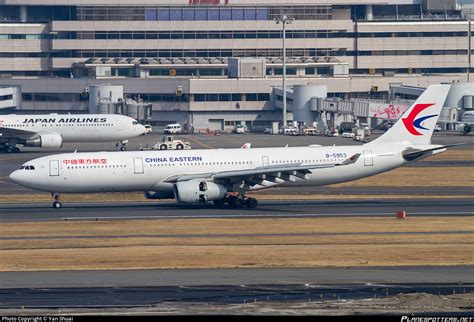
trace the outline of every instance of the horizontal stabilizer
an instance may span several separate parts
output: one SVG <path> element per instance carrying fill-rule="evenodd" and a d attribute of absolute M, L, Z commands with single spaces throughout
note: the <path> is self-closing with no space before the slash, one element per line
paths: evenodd
<path fill-rule="evenodd" d="M 434 148 L 424 150 L 420 149 L 410 148 L 404 151 L 402 155 L 403 155 L 403 158 L 407 161 L 415 161 L 421 158 L 425 158 L 434 154 L 431 152 L 435 152 L 441 150 L 446 150 L 447 148 L 456 146 L 465 145 L 462 143 L 458 144 L 455 144 L 443 146 L 439 146 Z"/>

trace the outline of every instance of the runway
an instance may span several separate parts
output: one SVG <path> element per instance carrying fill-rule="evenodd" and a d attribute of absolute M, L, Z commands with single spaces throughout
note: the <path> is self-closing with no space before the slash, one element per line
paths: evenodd
<path fill-rule="evenodd" d="M 276 218 L 321 217 L 364 217 L 395 216 L 396 212 L 402 210 L 407 211 L 408 216 L 472 216 L 474 212 L 472 199 L 467 198 L 451 199 L 405 199 L 383 200 L 357 200 L 319 201 L 262 201 L 256 209 L 243 208 L 239 209 L 228 207 L 217 208 L 210 206 L 184 206 L 173 202 L 161 203 L 148 202 L 136 203 L 74 203 L 66 204 L 60 209 L 53 209 L 49 203 L 31 204 L 0 204 L 0 222 L 38 221 L 77 220 L 114 220 L 149 219 L 242 218 Z"/>
<path fill-rule="evenodd" d="M 303 301 L 349 300 L 385 297 L 398 294 L 425 293 L 444 295 L 474 292 L 474 266 L 457 266 L 455 267 L 401 267 L 359 268 L 317 268 L 269 269 L 160 270 L 118 271 L 43 272 L 0 273 L 2 283 L 0 287 L 0 309 L 37 308 L 49 309 L 66 308 L 97 308 L 148 307 L 165 303 L 207 303 L 207 305 L 228 304 L 238 304 L 265 301 Z"/>
<path fill-rule="evenodd" d="M 206 286 L 277 285 L 336 285 L 340 284 L 363 285 L 371 284 L 375 285 L 386 284 L 453 284 L 466 285 L 474 283 L 474 266 L 414 266 L 412 267 L 346 267 L 316 268 L 250 268 L 228 269 L 178 269 L 143 270 L 71 271 L 17 272 L 1 272 L 0 294 L 4 293 L 5 289 L 36 288 L 69 288 L 92 287 L 104 288 L 119 287 L 163 287 Z"/>

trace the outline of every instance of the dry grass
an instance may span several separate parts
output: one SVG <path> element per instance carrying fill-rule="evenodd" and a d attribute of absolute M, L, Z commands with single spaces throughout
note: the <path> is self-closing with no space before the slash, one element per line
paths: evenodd
<path fill-rule="evenodd" d="M 314 245 L 277 245 L 237 246 L 217 245 L 193 247 L 185 246 L 137 246 L 113 248 L 61 249 L 0 251 L 4 262 L 0 266 L 0 270 L 5 271 L 66 270 L 105 270 L 134 269 L 185 269 L 208 268 L 265 267 L 299 267 L 354 266 L 400 266 L 423 265 L 472 265 L 472 245 L 445 244 L 441 245 L 423 244 L 419 245 L 332 245 L 328 246 Z"/>
<path fill-rule="evenodd" d="M 379 187 L 385 186 L 394 187 L 401 187 L 436 186 L 440 187 L 461 186 L 474 186 L 474 172 L 472 168 L 468 167 L 425 167 L 421 168 L 411 167 L 403 167 L 374 176 L 350 182 L 330 186 L 333 187 L 360 186 Z"/>
<path fill-rule="evenodd" d="M 435 156 L 424 159 L 423 161 L 444 161 L 451 160 L 455 161 L 470 160 L 474 160 L 474 149 L 470 148 L 472 149 L 449 149 L 446 152 L 435 155 Z"/>
<path fill-rule="evenodd" d="M 474 265 L 474 223 L 473 219 L 464 217 L 421 217 L 400 221 L 390 218 L 323 218 L 249 219 L 193 219 L 113 221 L 26 223 L 4 223 L 0 228 L 0 233 L 3 238 L 0 242 L 0 271 L 71 270 L 169 268 L 284 267 L 427 265 Z"/>

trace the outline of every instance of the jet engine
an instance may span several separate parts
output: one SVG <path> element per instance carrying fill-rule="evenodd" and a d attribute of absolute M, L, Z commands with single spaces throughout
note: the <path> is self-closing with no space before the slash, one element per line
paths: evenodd
<path fill-rule="evenodd" d="M 63 139 L 61 135 L 56 133 L 46 133 L 35 137 L 31 139 L 26 140 L 25 144 L 24 145 L 28 147 L 37 147 L 53 149 L 56 148 L 61 148 L 63 143 Z"/>
<path fill-rule="evenodd" d="M 227 190 L 223 185 L 213 183 L 202 180 L 190 180 L 176 183 L 175 188 L 175 193 L 177 201 L 183 203 L 206 203 L 210 201 L 214 201 L 223 199 L 226 196 Z"/>
<path fill-rule="evenodd" d="M 148 199 L 152 199 L 156 200 L 161 199 L 174 199 L 174 193 L 172 192 L 167 192 L 149 191 L 145 191 L 144 194 L 145 198 Z"/>

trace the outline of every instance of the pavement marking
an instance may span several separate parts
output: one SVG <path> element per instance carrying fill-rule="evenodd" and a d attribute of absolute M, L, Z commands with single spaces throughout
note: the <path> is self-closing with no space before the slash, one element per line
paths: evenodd
<path fill-rule="evenodd" d="M 205 144 L 194 138 L 190 137 L 188 137 L 188 139 L 199 145 L 208 149 L 214 149 L 213 147 Z"/>

